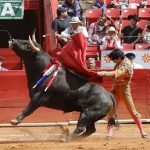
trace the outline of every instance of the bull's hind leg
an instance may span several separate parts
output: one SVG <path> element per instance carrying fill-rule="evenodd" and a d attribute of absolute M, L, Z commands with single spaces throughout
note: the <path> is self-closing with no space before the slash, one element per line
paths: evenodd
<path fill-rule="evenodd" d="M 65 142 L 67 142 L 73 140 L 78 136 L 82 134 L 86 131 L 86 127 L 88 122 L 88 117 L 86 112 L 82 112 L 80 115 L 76 129 L 68 136 L 65 138 Z"/>
<path fill-rule="evenodd" d="M 95 122 L 103 118 L 107 115 L 107 112 L 103 112 L 105 111 L 102 109 L 98 110 L 93 110 L 95 111 L 91 110 L 90 111 L 88 110 L 84 110 L 80 115 L 79 120 L 77 126 L 77 127 L 67 138 L 66 136 L 66 141 L 70 141 L 75 139 L 78 138 L 82 137 L 86 137 L 90 135 L 96 131 L 95 127 L 94 123 L 95 125 Z"/>
<path fill-rule="evenodd" d="M 96 122 L 89 122 L 86 127 L 86 131 L 84 133 L 79 136 L 79 138 L 82 138 L 87 137 L 96 132 L 95 123 Z"/>

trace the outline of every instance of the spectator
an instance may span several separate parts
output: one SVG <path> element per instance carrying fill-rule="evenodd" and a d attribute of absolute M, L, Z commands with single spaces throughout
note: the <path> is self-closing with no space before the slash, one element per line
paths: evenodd
<path fill-rule="evenodd" d="M 121 8 L 119 9 L 123 8 L 127 8 L 128 4 L 128 0 L 112 0 L 110 3 L 111 7 L 116 8 Z"/>
<path fill-rule="evenodd" d="M 2 68 L 3 59 L 0 55 L 0 71 L 8 71 L 8 69 L 7 69 L 3 67 Z"/>
<path fill-rule="evenodd" d="M 105 9 L 106 7 L 106 1 L 104 0 L 96 0 L 92 7 L 94 9 L 101 9 L 99 8 Z"/>
<path fill-rule="evenodd" d="M 85 37 L 88 38 L 88 33 L 85 27 L 81 26 L 81 22 L 83 21 L 80 21 L 78 17 L 72 17 L 72 21 L 70 23 L 71 25 L 62 32 L 60 36 L 61 36 L 62 39 L 66 42 L 67 42 L 72 38 L 70 37 L 77 33 L 82 32 Z"/>
<path fill-rule="evenodd" d="M 108 29 L 107 34 L 103 39 L 103 48 L 101 49 L 105 50 L 109 50 L 120 49 L 121 47 L 121 40 L 118 38 L 116 29 L 112 26 Z"/>
<path fill-rule="evenodd" d="M 59 38 L 58 39 L 58 43 L 62 46 L 64 45 L 64 42 L 60 37 L 61 32 L 65 30 L 70 24 L 68 23 L 71 21 L 71 17 L 67 15 L 67 10 L 65 8 L 61 7 L 60 6 L 57 10 L 57 17 L 52 23 L 52 28 L 55 32 L 55 37 Z"/>
<path fill-rule="evenodd" d="M 135 69 L 143 69 L 144 68 L 141 64 L 137 64 L 134 60 L 136 56 L 134 53 L 128 53 L 124 55 L 130 60 L 132 64 L 132 68 Z"/>
<path fill-rule="evenodd" d="M 146 43 L 150 44 L 150 25 L 147 25 L 144 29 L 142 34 L 143 36 L 143 42 Z"/>
<path fill-rule="evenodd" d="M 96 63 L 95 58 L 88 58 L 87 61 L 87 65 L 88 69 L 99 69 L 96 67 Z"/>
<path fill-rule="evenodd" d="M 67 9 L 68 15 L 70 15 L 72 17 L 79 17 L 80 20 L 82 20 L 82 17 L 83 11 L 80 3 L 79 0 L 65 0 L 65 1 L 62 6 L 63 7 Z"/>
<path fill-rule="evenodd" d="M 136 15 L 129 15 L 128 18 L 129 21 L 130 19 L 130 25 L 125 27 L 124 28 L 122 31 L 121 37 L 124 38 L 124 43 L 131 44 L 131 43 L 134 44 L 139 43 L 141 39 L 142 31 L 142 29 L 140 27 L 136 26 L 137 22 L 139 21 L 139 17 Z"/>
<path fill-rule="evenodd" d="M 99 44 L 97 45 L 102 45 L 102 40 L 106 34 L 106 28 L 105 23 L 107 19 L 107 18 L 111 20 L 112 24 L 114 24 L 110 17 L 105 15 L 106 14 L 101 14 L 97 21 L 98 22 L 93 23 L 90 25 L 88 30 L 89 38 L 88 40 L 89 44 L 94 45 Z"/>

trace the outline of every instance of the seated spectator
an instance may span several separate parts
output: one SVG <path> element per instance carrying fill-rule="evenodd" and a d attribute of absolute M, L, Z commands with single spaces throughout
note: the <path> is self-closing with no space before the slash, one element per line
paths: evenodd
<path fill-rule="evenodd" d="M 110 6 L 113 8 L 119 8 L 120 9 L 129 7 L 128 6 L 128 0 L 113 0 L 110 2 Z"/>
<path fill-rule="evenodd" d="M 146 8 L 147 6 L 147 1 L 145 0 L 141 0 L 140 5 L 141 7 Z"/>
<path fill-rule="evenodd" d="M 150 25 L 147 25 L 144 29 L 142 34 L 143 38 L 143 42 L 146 43 L 150 44 Z"/>
<path fill-rule="evenodd" d="M 65 0 L 65 1 L 62 6 L 63 7 L 67 9 L 68 15 L 70 15 L 72 17 L 79 17 L 80 20 L 82 20 L 82 17 L 83 11 L 80 3 L 79 0 Z"/>
<path fill-rule="evenodd" d="M 83 21 L 80 21 L 78 17 L 72 17 L 72 21 L 70 22 L 70 26 L 63 31 L 60 36 L 61 36 L 61 37 L 66 43 L 72 38 L 70 37 L 77 33 L 82 32 L 85 37 L 88 38 L 88 33 L 85 27 L 83 26 L 81 26 L 81 22 Z"/>
<path fill-rule="evenodd" d="M 88 40 L 89 44 L 94 45 L 98 45 L 96 44 L 101 45 L 102 45 L 102 40 L 106 34 L 106 28 L 105 23 L 108 17 L 108 19 L 110 19 L 112 23 L 113 24 L 114 24 L 113 20 L 111 20 L 112 19 L 104 14 L 103 14 L 98 18 L 97 22 L 92 23 L 89 27 L 88 30 L 89 38 Z"/>
<path fill-rule="evenodd" d="M 3 59 L 0 55 L 0 71 L 8 71 L 8 69 L 7 69 L 3 67 L 2 68 Z"/>
<path fill-rule="evenodd" d="M 96 67 L 96 62 L 95 58 L 88 58 L 87 61 L 87 68 L 90 69 L 98 69 L 97 65 Z"/>
<path fill-rule="evenodd" d="M 137 22 L 139 21 L 139 17 L 136 15 L 129 15 L 128 18 L 129 22 L 130 20 L 130 25 L 123 28 L 121 36 L 122 39 L 123 37 L 124 41 L 122 42 L 129 44 L 135 44 L 140 42 L 142 33 L 142 29 L 140 27 L 136 26 Z"/>
<path fill-rule="evenodd" d="M 69 15 L 68 17 L 67 10 L 65 8 L 61 7 L 60 6 L 57 10 L 57 17 L 52 23 L 52 28 L 55 32 L 55 37 L 58 38 L 58 42 L 62 47 L 65 43 L 64 42 L 60 37 L 61 32 L 65 30 L 70 24 L 68 23 L 71 21 L 71 17 Z"/>
<path fill-rule="evenodd" d="M 106 1 L 104 0 L 96 0 L 92 7 L 92 9 L 101 9 L 99 8 L 105 9 L 106 7 Z"/>
<path fill-rule="evenodd" d="M 124 55 L 132 62 L 132 64 L 133 69 L 143 69 L 144 68 L 141 64 L 137 64 L 134 60 L 136 56 L 134 53 L 128 53 Z"/>
<path fill-rule="evenodd" d="M 121 47 L 121 41 L 118 37 L 117 32 L 117 30 L 113 27 L 112 26 L 108 29 L 107 34 L 103 39 L 102 51 L 103 50 L 109 50 L 120 49 Z"/>

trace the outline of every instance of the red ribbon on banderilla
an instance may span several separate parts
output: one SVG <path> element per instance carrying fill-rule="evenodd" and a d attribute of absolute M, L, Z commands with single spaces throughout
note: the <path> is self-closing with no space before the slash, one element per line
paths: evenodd
<path fill-rule="evenodd" d="M 43 75 L 36 83 L 33 87 L 33 88 L 37 88 L 35 87 L 39 86 L 44 82 L 46 78 L 52 74 L 53 74 L 51 78 L 50 79 L 50 80 L 47 85 L 44 91 L 46 92 L 49 87 L 50 87 L 57 75 L 60 68 L 60 64 L 58 62 L 57 64 L 49 65 L 48 64 L 48 68 L 47 66 L 45 70 L 44 69 L 44 74 Z"/>

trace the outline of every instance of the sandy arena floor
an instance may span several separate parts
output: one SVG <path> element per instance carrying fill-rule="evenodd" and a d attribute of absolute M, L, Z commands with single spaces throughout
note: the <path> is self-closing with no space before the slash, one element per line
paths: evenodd
<path fill-rule="evenodd" d="M 62 130 L 58 126 L 46 127 L 14 127 L 0 128 L 0 150 L 150 150 L 150 124 L 145 124 L 144 127 L 147 134 L 149 135 L 147 139 L 142 139 L 137 128 L 134 124 L 126 125 L 128 124 L 121 124 L 120 128 L 119 129 L 114 131 L 114 135 L 112 139 L 107 139 L 106 136 L 106 125 L 104 124 L 98 124 L 97 126 L 96 124 L 97 132 L 95 133 L 91 136 L 85 139 L 78 141 L 71 142 L 67 143 L 63 143 L 59 142 L 59 139 L 62 134 Z M 67 128 L 71 131 L 76 127 L 74 126 L 67 126 Z"/>

